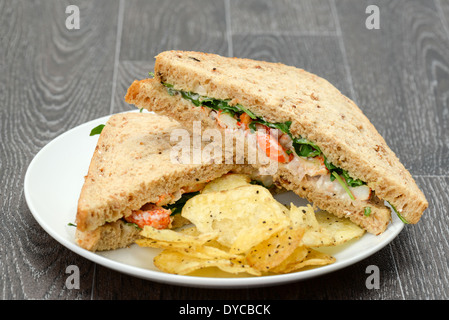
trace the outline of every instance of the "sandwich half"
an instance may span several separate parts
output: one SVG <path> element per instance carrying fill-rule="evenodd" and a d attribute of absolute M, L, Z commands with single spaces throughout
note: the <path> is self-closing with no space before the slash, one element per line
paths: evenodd
<path fill-rule="evenodd" d="M 417 223 L 428 205 L 427 200 L 409 173 L 357 105 L 326 80 L 304 70 L 283 64 L 236 58 L 229 58 L 207 53 L 180 51 L 167 51 L 156 56 L 154 78 L 133 81 L 124 99 L 130 104 L 171 117 L 182 123 L 184 127 L 191 128 L 195 121 L 200 121 L 203 131 L 213 127 L 224 133 L 233 132 L 248 136 L 252 135 L 260 148 L 266 150 L 266 156 L 272 161 L 276 161 L 278 166 L 273 176 L 275 183 L 305 198 L 321 209 L 328 211 L 340 217 L 347 217 L 370 233 L 379 234 L 385 231 L 391 219 L 390 205 L 404 223 Z M 260 170 L 263 166 L 255 163 L 256 168 Z"/>
<path fill-rule="evenodd" d="M 102 130 L 87 173 L 79 198 L 76 219 L 76 242 L 82 247 L 91 251 L 111 250 L 128 246 L 135 241 L 144 225 L 150 225 L 158 229 L 171 228 L 182 225 L 186 222 L 179 213 L 184 203 L 203 188 L 206 183 L 232 171 L 237 165 L 216 163 L 213 155 L 198 163 L 189 162 L 185 163 L 179 161 L 179 155 L 173 151 L 180 143 L 171 137 L 175 129 L 182 129 L 179 123 L 166 117 L 148 113 L 122 113 L 111 116 Z M 244 167 L 238 166 L 239 172 L 245 172 Z"/>

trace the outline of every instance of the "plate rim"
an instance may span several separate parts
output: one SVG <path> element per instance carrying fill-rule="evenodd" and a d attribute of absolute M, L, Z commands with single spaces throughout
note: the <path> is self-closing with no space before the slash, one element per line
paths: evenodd
<path fill-rule="evenodd" d="M 340 270 L 349 266 L 355 264 L 379 251 L 395 239 L 404 228 L 405 224 L 397 222 L 399 220 L 392 210 L 392 220 L 388 228 L 396 222 L 395 229 L 386 239 L 371 247 L 367 251 L 358 254 L 354 257 L 328 265 L 308 270 L 286 274 L 270 275 L 259 277 L 208 277 L 185 275 L 170 274 L 162 271 L 152 270 L 141 267 L 131 265 L 118 261 L 109 258 L 97 253 L 89 251 L 80 247 L 66 238 L 61 236 L 57 231 L 50 227 L 39 213 L 33 202 L 30 187 L 30 176 L 40 157 L 54 144 L 68 135 L 84 127 L 95 123 L 107 121 L 113 113 L 78 125 L 55 137 L 38 151 L 34 156 L 27 168 L 24 179 L 24 194 L 27 205 L 34 218 L 38 223 L 52 238 L 65 247 L 86 259 L 110 269 L 136 277 L 147 280 L 165 284 L 193 287 L 208 288 L 230 288 L 255 287 L 277 285 L 309 279 Z M 140 110 L 129 110 L 119 113 L 140 112 Z"/>

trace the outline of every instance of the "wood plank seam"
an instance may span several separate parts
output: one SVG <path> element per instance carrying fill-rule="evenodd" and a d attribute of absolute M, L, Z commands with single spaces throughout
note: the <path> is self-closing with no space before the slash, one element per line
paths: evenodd
<path fill-rule="evenodd" d="M 232 34 L 231 17 L 230 0 L 224 0 L 225 11 L 226 31 L 228 46 L 228 56 L 231 57 L 233 56 L 233 51 Z"/>
<path fill-rule="evenodd" d="M 309 31 L 287 30 L 255 30 L 250 32 L 251 35 L 255 36 L 262 35 L 283 36 L 302 37 L 300 36 L 322 37 L 337 37 L 340 35 L 335 31 Z M 245 35 L 249 33 L 244 31 L 240 32 L 237 31 L 232 33 L 235 35 Z"/>
<path fill-rule="evenodd" d="M 357 99 L 354 87 L 351 73 L 349 65 L 347 58 L 347 54 L 346 49 L 344 45 L 341 28 L 337 10 L 336 7 L 335 0 L 329 0 L 331 8 L 332 16 L 334 19 L 334 24 L 335 24 L 338 41 L 338 42 L 343 59 L 344 68 L 345 68 L 347 75 L 347 79 L 349 83 L 349 88 L 351 93 L 351 97 L 350 97 L 357 105 Z"/>
<path fill-rule="evenodd" d="M 114 64 L 112 84 L 111 97 L 110 108 L 109 112 L 111 115 L 114 111 L 114 99 L 117 83 L 117 78 L 119 62 L 120 57 L 121 39 L 122 32 L 123 28 L 124 12 L 124 0 L 119 0 L 119 5 L 117 21 L 116 41 L 115 50 Z"/>

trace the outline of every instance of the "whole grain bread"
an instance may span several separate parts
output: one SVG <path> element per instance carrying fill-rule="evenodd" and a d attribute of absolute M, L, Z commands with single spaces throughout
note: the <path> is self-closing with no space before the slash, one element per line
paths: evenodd
<path fill-rule="evenodd" d="M 347 217 L 370 233 L 379 234 L 385 231 L 391 219 L 390 209 L 385 206 L 384 203 L 374 196 L 369 202 L 362 205 L 344 199 L 332 197 L 317 186 L 315 181 L 306 177 L 300 177 L 290 170 L 286 165 L 279 163 L 278 168 L 273 175 L 273 179 L 278 186 L 294 192 L 300 196 L 307 199 L 317 207 L 330 212 L 340 217 Z M 200 108 L 196 107 L 191 103 L 183 98 L 179 95 L 172 96 L 167 93 L 167 89 L 157 81 L 153 79 L 144 79 L 146 80 L 136 81 L 129 87 L 126 97 L 127 102 L 134 104 L 140 108 L 146 108 L 157 113 L 176 119 L 186 128 L 193 128 L 193 122 L 200 121 L 202 130 L 213 129 L 221 129 L 217 127 L 216 121 L 212 119 Z M 365 206 L 371 206 L 371 213 L 368 217 L 364 215 L 364 210 Z M 267 166 L 258 162 L 250 164 L 257 169 Z"/>
<path fill-rule="evenodd" d="M 281 122 L 292 121 L 291 132 L 294 136 L 301 136 L 317 144 L 331 163 L 349 172 L 352 177 L 366 182 L 375 192 L 377 197 L 392 204 L 408 223 L 417 223 L 428 205 L 426 198 L 410 174 L 371 123 L 355 103 L 345 96 L 325 79 L 301 69 L 283 64 L 236 58 L 229 58 L 206 53 L 183 51 L 167 51 L 156 56 L 155 69 L 155 82 L 163 82 L 173 85 L 175 89 L 197 93 L 201 95 L 218 99 L 232 99 L 230 103 L 238 103 L 269 122 Z M 164 88 L 147 79 L 132 84 L 125 98 L 128 103 L 167 115 L 182 122 L 189 121 L 189 117 L 199 119 L 206 124 L 212 121 L 203 117 L 201 111 L 186 103 L 172 104 L 173 110 L 166 110 L 166 104 L 156 105 L 153 101 L 168 101 L 168 95 L 155 98 L 154 93 L 161 94 Z"/>
<path fill-rule="evenodd" d="M 177 193 L 181 188 L 188 188 L 212 180 L 229 172 L 237 165 L 233 164 L 223 164 L 215 165 L 212 158 L 203 159 L 203 162 L 196 163 L 179 161 L 178 154 L 173 152 L 175 146 L 179 145 L 179 141 L 171 138 L 174 130 L 183 128 L 179 123 L 166 117 L 150 113 L 123 113 L 112 115 L 107 122 L 101 133 L 88 170 L 79 198 L 76 218 L 77 230 L 77 241 L 83 247 L 98 250 L 104 248 L 111 249 L 129 244 L 137 235 L 135 230 L 118 221 L 122 218 L 128 216 L 135 210 L 140 209 L 145 203 L 156 203 L 161 195 Z"/>
<path fill-rule="evenodd" d="M 91 231 L 82 231 L 77 228 L 75 235 L 76 241 L 79 246 L 90 251 L 103 251 L 117 249 L 126 247 L 135 242 L 136 239 L 140 238 L 140 229 L 136 228 L 134 225 L 125 223 L 122 219 L 118 221 L 107 223 Z"/>

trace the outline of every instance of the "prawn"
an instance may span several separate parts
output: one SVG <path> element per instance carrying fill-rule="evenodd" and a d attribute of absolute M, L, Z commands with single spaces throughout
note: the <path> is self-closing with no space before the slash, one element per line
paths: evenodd
<path fill-rule="evenodd" d="M 287 163 L 291 161 L 294 157 L 293 153 L 288 153 L 284 147 L 280 144 L 277 138 L 270 134 L 270 130 L 266 127 L 267 130 L 258 130 L 256 133 L 257 141 L 261 149 L 265 151 L 266 155 L 271 159 L 277 161 L 281 163 Z"/>
<path fill-rule="evenodd" d="M 139 228 L 143 229 L 145 225 L 153 227 L 157 229 L 164 229 L 169 228 L 172 221 L 171 214 L 171 210 L 163 208 L 154 204 L 148 204 L 145 206 L 145 210 L 139 210 L 133 211 L 131 215 L 125 218 L 126 221 L 130 223 L 135 223 Z"/>

